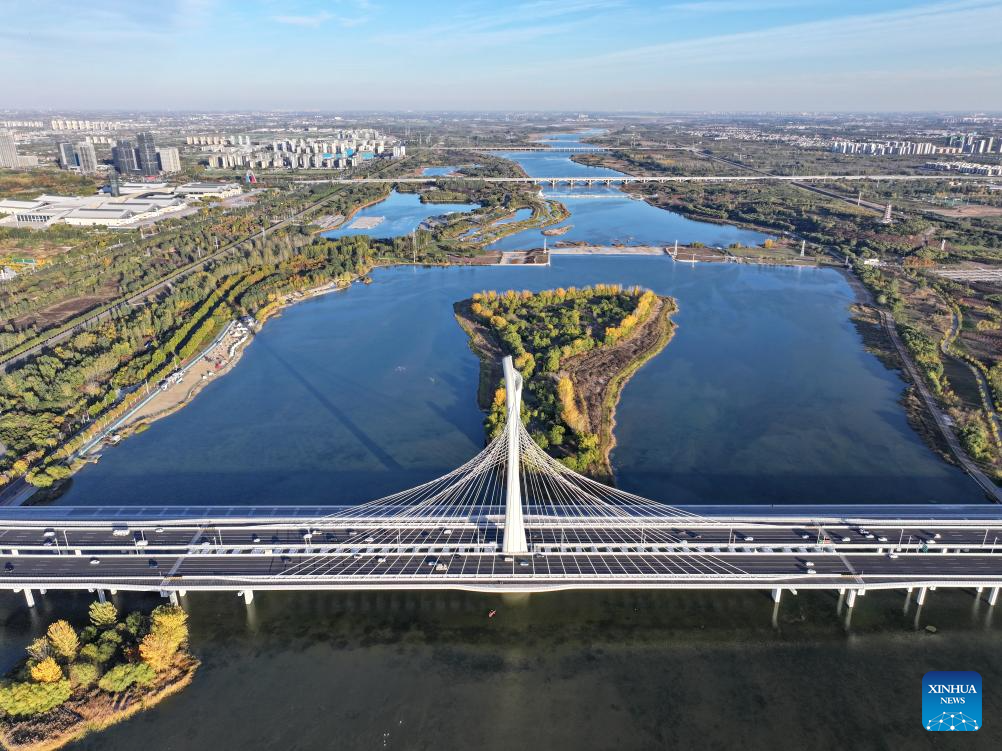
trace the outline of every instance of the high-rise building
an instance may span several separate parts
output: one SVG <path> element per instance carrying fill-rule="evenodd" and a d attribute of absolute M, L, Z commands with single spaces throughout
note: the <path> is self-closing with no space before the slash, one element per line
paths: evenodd
<path fill-rule="evenodd" d="M 21 166 L 12 132 L 6 129 L 0 129 L 0 168 L 5 168 L 12 169 Z"/>
<path fill-rule="evenodd" d="M 137 158 L 139 171 L 144 175 L 155 175 L 159 173 L 159 162 L 157 156 L 157 150 L 154 135 L 149 132 L 142 132 L 137 135 Z"/>
<path fill-rule="evenodd" d="M 181 164 L 178 147 L 163 147 L 158 150 L 159 164 L 160 171 L 167 173 L 175 173 L 181 171 Z"/>
<path fill-rule="evenodd" d="M 98 168 L 98 164 L 95 149 L 92 143 L 84 141 L 76 144 L 75 151 L 76 162 L 81 172 L 85 174 L 96 172 Z"/>
<path fill-rule="evenodd" d="M 127 140 L 119 140 L 113 149 L 112 153 L 115 169 L 122 174 L 139 173 L 139 168 L 135 144 L 131 141 Z"/>
<path fill-rule="evenodd" d="M 72 143 L 66 142 L 60 142 L 58 145 L 58 156 L 60 168 L 67 170 L 77 168 L 77 163 L 74 148 Z"/>

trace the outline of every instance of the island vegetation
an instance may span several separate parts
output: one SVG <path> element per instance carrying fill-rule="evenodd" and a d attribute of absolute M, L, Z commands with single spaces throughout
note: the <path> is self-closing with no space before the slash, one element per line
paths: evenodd
<path fill-rule="evenodd" d="M 472 347 L 481 357 L 480 404 L 487 413 L 485 425 L 489 439 L 503 431 L 505 416 L 505 392 L 499 366 L 503 355 L 510 355 L 525 380 L 522 418 L 536 443 L 573 469 L 606 481 L 613 479 L 608 455 L 614 444 L 614 413 L 622 388 L 633 372 L 667 345 L 675 328 L 669 317 L 677 308 L 674 300 L 637 287 L 626 288 L 613 284 L 601 284 L 590 287 L 531 291 L 482 292 L 455 305 L 456 318 L 469 335 Z"/>
<path fill-rule="evenodd" d="M 188 686 L 200 662 L 188 652 L 187 613 L 173 605 L 158 606 L 148 615 L 136 610 L 121 619 L 114 603 L 97 601 L 89 607 L 89 623 L 78 630 L 66 620 L 58 620 L 49 625 L 45 635 L 33 640 L 27 648 L 28 657 L 16 666 L 0 684 L 0 743 L 12 751 L 48 751 L 123 720 Z"/>

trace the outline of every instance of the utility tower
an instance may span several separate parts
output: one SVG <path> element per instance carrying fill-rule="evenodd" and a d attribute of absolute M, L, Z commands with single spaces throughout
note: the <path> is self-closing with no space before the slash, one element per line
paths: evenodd
<path fill-rule="evenodd" d="M 522 507 L 520 487 L 520 436 L 521 432 L 520 411 L 523 380 L 521 375 L 514 367 L 511 356 L 506 356 L 503 361 L 506 397 L 507 421 L 507 452 L 504 536 L 502 549 L 505 554 L 522 554 L 528 552 Z"/>

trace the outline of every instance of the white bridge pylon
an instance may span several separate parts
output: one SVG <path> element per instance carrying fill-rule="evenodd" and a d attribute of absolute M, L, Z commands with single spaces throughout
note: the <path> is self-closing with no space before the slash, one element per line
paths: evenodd
<path fill-rule="evenodd" d="M 520 413 L 523 382 L 522 376 L 514 367 L 511 356 L 506 356 L 503 361 L 506 396 L 506 435 L 507 439 L 505 517 L 503 541 L 503 552 L 507 554 L 519 554 L 528 552 L 521 495 L 520 468 L 520 439 L 522 430 Z M 521 429 L 510 429 L 514 425 Z"/>

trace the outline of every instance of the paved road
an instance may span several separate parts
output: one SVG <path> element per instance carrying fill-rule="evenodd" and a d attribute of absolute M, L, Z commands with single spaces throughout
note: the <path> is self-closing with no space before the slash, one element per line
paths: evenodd
<path fill-rule="evenodd" d="M 565 518 L 527 517 L 529 552 L 512 556 L 501 553 L 500 516 L 461 520 L 379 519 L 272 517 L 239 521 L 182 518 L 136 521 L 69 518 L 59 521 L 11 512 L 0 523 L 0 589 L 42 588 L 225 589 L 338 588 L 407 586 L 536 589 L 582 586 L 653 587 L 817 587 L 1002 586 L 1002 512 L 987 521 L 872 519 L 872 523 L 794 524 L 753 519 L 736 526 L 731 519 L 659 519 L 640 525 L 621 517 L 586 522 Z"/>

